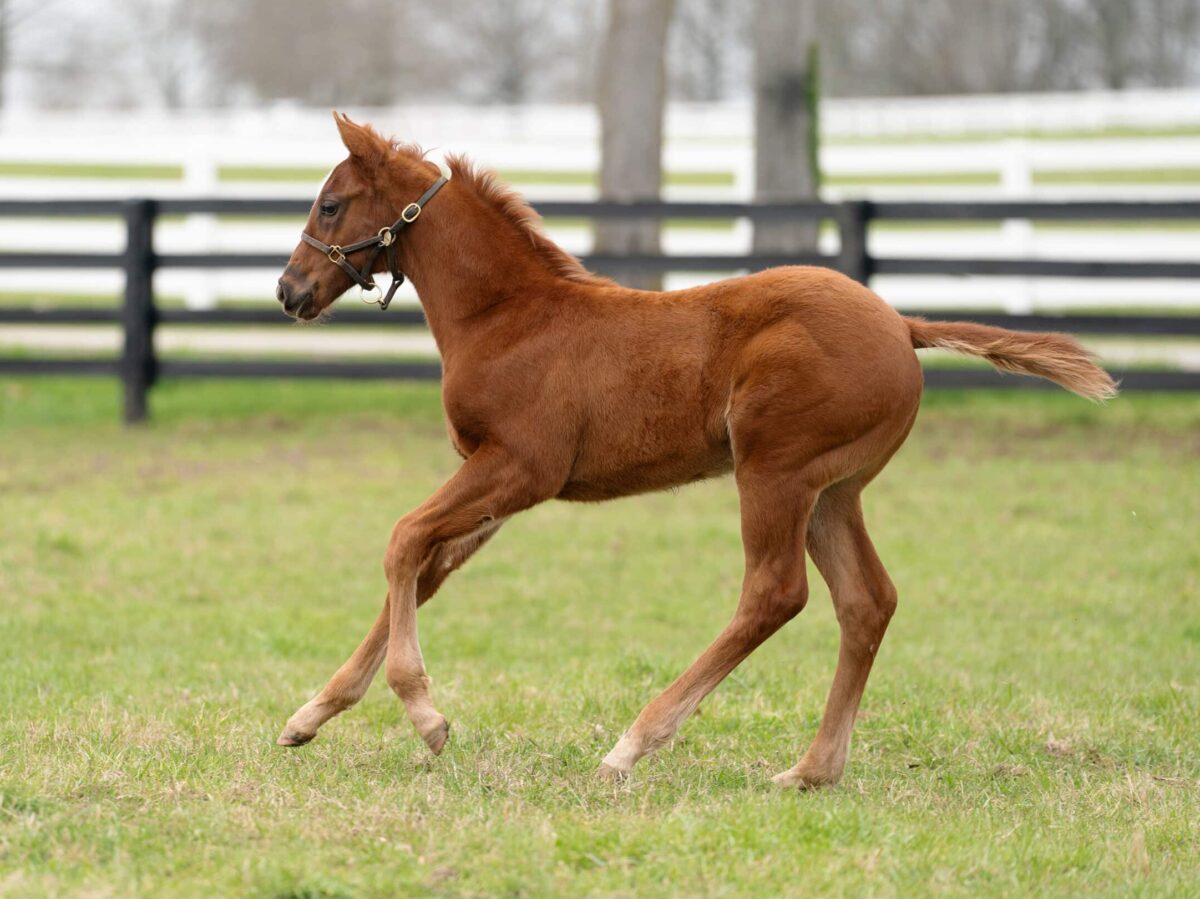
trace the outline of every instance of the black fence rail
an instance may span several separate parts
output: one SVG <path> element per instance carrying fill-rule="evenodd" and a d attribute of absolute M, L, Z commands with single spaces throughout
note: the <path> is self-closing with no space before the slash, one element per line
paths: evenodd
<path fill-rule="evenodd" d="M 283 268 L 286 254 L 208 252 L 163 254 L 154 250 L 154 228 L 158 217 L 200 213 L 240 216 L 306 215 L 311 205 L 298 199 L 195 199 L 65 200 L 52 201 L 0 200 L 0 217 L 122 217 L 127 235 L 123 253 L 35 252 L 0 253 L 0 269 L 115 268 L 125 272 L 124 298 L 120 308 L 67 307 L 48 309 L 0 307 L 0 323 L 63 325 L 120 324 L 124 336 L 120 357 L 0 358 L 0 374 L 117 375 L 123 383 L 125 420 L 132 423 L 146 419 L 148 391 L 159 377 L 409 378 L 438 379 L 441 370 L 436 362 L 327 362 L 240 360 L 177 360 L 157 358 L 153 336 L 157 325 L 286 325 L 290 321 L 273 308 L 192 310 L 156 307 L 152 283 L 159 269 Z M 813 264 L 833 267 L 866 284 L 873 275 L 982 275 L 1085 278 L 1200 279 L 1200 261 L 1143 262 L 985 258 L 893 258 L 872 256 L 867 243 L 873 221 L 998 221 L 1017 218 L 1038 221 L 1200 221 L 1200 202 L 871 202 L 758 204 L 718 202 L 643 202 L 629 203 L 558 201 L 535 204 L 542 216 L 599 219 L 748 219 L 754 222 L 810 220 L 835 222 L 841 239 L 838 254 L 583 256 L 583 262 L 596 271 L 707 272 L 754 271 L 780 265 Z M 1087 335 L 1200 336 L 1200 316 L 984 314 L 971 310 L 941 310 L 923 315 L 932 320 L 968 320 L 1022 330 L 1055 330 Z M 973 369 L 936 369 L 926 372 L 929 387 L 1037 388 L 1042 382 L 1001 377 L 990 371 Z M 1200 390 L 1200 371 L 1114 371 L 1126 390 Z M 386 315 L 348 312 L 331 321 L 334 326 L 422 326 L 425 320 L 419 310 L 391 309 Z"/>

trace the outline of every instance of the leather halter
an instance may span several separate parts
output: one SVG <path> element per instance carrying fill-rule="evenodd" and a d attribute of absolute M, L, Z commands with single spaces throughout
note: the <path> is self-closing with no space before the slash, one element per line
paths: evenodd
<path fill-rule="evenodd" d="M 363 291 L 371 291 L 377 288 L 371 271 L 380 253 L 386 251 L 388 268 L 393 280 L 379 303 L 381 310 L 386 310 L 405 277 L 398 267 L 395 245 L 399 232 L 416 220 L 426 204 L 448 180 L 443 175 L 414 202 L 407 205 L 402 211 L 399 218 L 389 227 L 382 228 L 373 236 L 345 246 L 328 245 L 304 231 L 300 236 L 303 241 L 321 252 L 348 275 Z M 370 250 L 361 268 L 357 269 L 347 260 L 346 256 L 364 249 Z"/>

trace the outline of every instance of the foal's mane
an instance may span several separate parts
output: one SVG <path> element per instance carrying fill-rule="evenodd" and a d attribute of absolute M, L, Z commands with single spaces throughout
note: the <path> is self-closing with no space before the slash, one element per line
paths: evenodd
<path fill-rule="evenodd" d="M 542 218 L 524 199 L 519 193 L 501 181 L 493 170 L 478 166 L 462 154 L 451 154 L 445 159 L 455 181 L 466 183 L 479 198 L 499 213 L 528 238 L 537 257 L 556 275 L 565 279 L 589 284 L 613 284 L 610 280 L 587 270 L 576 257 L 565 251 L 546 236 L 542 229 Z M 391 150 L 418 162 L 427 162 L 420 147 L 410 143 L 391 142 Z"/>

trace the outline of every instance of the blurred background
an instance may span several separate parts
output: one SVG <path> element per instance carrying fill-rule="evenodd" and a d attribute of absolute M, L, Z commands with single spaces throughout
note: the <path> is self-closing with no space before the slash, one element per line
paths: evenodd
<path fill-rule="evenodd" d="M 861 278 L 905 312 L 1130 317 L 1118 325 L 1075 322 L 1109 364 L 1125 369 L 1200 372 L 1194 315 L 1199 306 L 1200 191 L 1200 0 L 926 0 L 738 3 L 731 0 L 526 0 L 418 2 L 275 0 L 0 1 L 0 228 L 6 259 L 0 275 L 0 354 L 9 359 L 115 359 L 128 339 L 114 323 L 128 277 L 120 266 L 129 230 L 112 208 L 79 201 L 264 198 L 291 205 L 162 207 L 150 226 L 158 254 L 217 254 L 207 262 L 164 265 L 151 275 L 158 309 L 273 311 L 272 286 L 325 172 L 344 155 L 328 115 L 333 106 L 439 154 L 463 151 L 499 171 L 536 205 L 603 200 L 752 204 L 871 200 L 856 265 L 841 212 L 770 219 L 706 212 L 595 222 L 586 206 L 546 217 L 549 234 L 590 264 L 634 286 L 678 288 L 783 261 L 824 261 Z M 362 319 L 331 334 L 279 327 L 263 317 L 155 321 L 149 339 L 156 352 L 176 357 L 426 359 L 434 354 L 407 284 L 398 301 L 414 312 L 383 331 Z M 1042 218 L 1006 218 L 965 208 L 903 218 L 886 203 L 1030 202 L 1174 203 L 1112 215 L 1060 211 Z M 619 258 L 662 254 L 678 262 L 622 267 Z M 46 267 L 54 249 L 98 257 Z M 59 208 L 22 206 L 23 201 L 58 201 Z M 63 309 L 113 309 L 74 317 Z M 235 249 L 260 257 L 231 261 Z"/>
<path fill-rule="evenodd" d="M 324 107 L 331 105 L 589 103 L 595 98 L 596 73 L 610 13 L 609 4 L 577 0 L 451 0 L 436 3 L 347 0 L 336 5 L 315 0 L 212 0 L 204 5 L 177 0 L 3 1 L 5 107 L 20 109 L 139 109 L 256 108 L 280 103 Z M 834 97 L 947 95 L 1185 87 L 1200 80 L 1200 14 L 1194 0 L 1014 0 L 1001 4 L 977 0 L 851 0 L 823 3 L 777 3 L 781 14 L 810 7 L 809 39 L 824 47 L 822 92 Z M 639 15 L 660 7 L 671 20 L 666 35 L 669 98 L 682 103 L 744 101 L 750 97 L 754 50 L 753 4 L 724 0 L 663 0 L 627 5 Z"/>

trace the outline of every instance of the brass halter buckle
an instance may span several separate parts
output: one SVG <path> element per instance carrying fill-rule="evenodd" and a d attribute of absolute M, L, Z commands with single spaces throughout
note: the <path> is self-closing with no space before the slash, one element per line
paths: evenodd
<path fill-rule="evenodd" d="M 327 244 L 306 232 L 301 232 L 302 241 L 327 256 L 329 260 L 343 270 L 360 287 L 360 298 L 364 303 L 378 305 L 385 311 L 405 277 L 399 266 L 395 251 L 391 249 L 398 241 L 400 231 L 419 217 L 424 206 L 450 178 L 444 174 L 414 202 L 408 204 L 402 211 L 399 219 L 390 226 L 379 229 L 375 236 L 343 246 Z M 371 270 L 381 253 L 386 250 L 387 266 L 392 276 L 392 282 L 386 292 L 379 287 L 371 276 Z M 356 268 L 347 260 L 347 252 L 369 251 L 361 268 Z"/>

